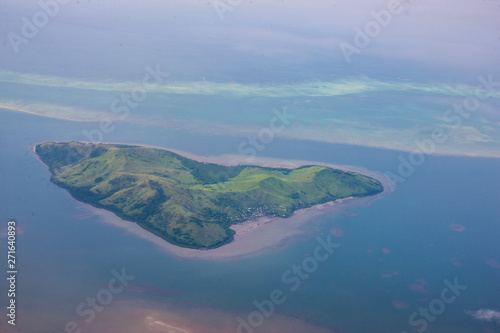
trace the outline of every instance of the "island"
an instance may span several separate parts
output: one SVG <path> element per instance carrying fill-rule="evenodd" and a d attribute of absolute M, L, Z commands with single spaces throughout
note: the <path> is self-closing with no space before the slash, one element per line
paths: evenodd
<path fill-rule="evenodd" d="M 288 217 L 298 210 L 344 198 L 370 196 L 382 192 L 383 188 L 379 181 L 364 175 L 316 165 L 303 166 L 295 169 L 275 168 L 247 165 L 227 166 L 196 161 L 167 150 L 133 145 L 71 142 L 50 142 L 37 145 L 34 150 L 44 164 L 48 165 L 52 182 L 65 189 L 78 200 L 112 212 L 124 220 L 135 222 L 141 227 L 171 243 L 183 247 L 199 249 L 217 248 L 231 241 L 234 235 L 231 225 L 264 216 Z"/>

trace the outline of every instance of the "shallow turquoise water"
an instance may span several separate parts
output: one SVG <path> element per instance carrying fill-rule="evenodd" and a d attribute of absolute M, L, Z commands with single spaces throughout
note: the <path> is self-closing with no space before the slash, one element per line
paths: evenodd
<path fill-rule="evenodd" d="M 109 280 L 111 270 L 124 268 L 136 277 L 133 283 L 148 292 L 128 291 L 119 295 L 119 299 L 146 299 L 189 307 L 210 307 L 231 313 L 248 313 L 254 310 L 252 301 L 268 299 L 270 291 L 277 288 L 288 290 L 289 286 L 281 280 L 282 273 L 309 255 L 317 245 L 316 236 L 325 237 L 332 228 L 342 228 L 345 236 L 338 239 L 341 247 L 293 292 L 289 291 L 285 303 L 277 307 L 278 313 L 294 316 L 340 332 L 389 332 L 413 331 L 407 317 L 439 296 L 446 280 L 456 279 L 468 288 L 427 328 L 427 332 L 492 332 L 495 324 L 478 322 L 466 315 L 464 311 L 500 307 L 500 270 L 485 263 L 490 259 L 500 262 L 500 201 L 500 160 L 471 158 L 431 157 L 391 194 L 376 201 L 369 207 L 348 208 L 348 213 L 321 217 L 311 224 L 309 232 L 289 246 L 260 255 L 235 261 L 219 262 L 179 259 L 159 250 L 149 243 L 126 234 L 123 230 L 98 223 L 95 217 L 85 216 L 67 193 L 50 183 L 48 171 L 28 149 L 34 143 L 53 140 L 82 140 L 80 131 L 93 124 L 75 123 L 1 111 L 0 116 L 0 203 L 0 221 L 15 218 L 26 231 L 19 239 L 19 327 L 24 333 L 39 332 L 41 327 L 35 323 L 44 323 L 43 329 L 62 330 L 66 322 L 77 318 L 75 308 L 83 300 L 102 288 Z M 397 170 L 399 152 L 357 147 L 275 139 L 260 155 L 356 165 L 384 172 Z M 121 125 L 106 139 L 113 141 L 159 145 L 202 154 L 234 153 L 242 138 L 219 136 L 206 136 L 131 125 Z M 467 228 L 463 233 L 451 229 L 450 224 L 458 224 Z M 5 251 L 5 238 L 0 238 L 0 250 Z"/>
<path fill-rule="evenodd" d="M 425 332 L 484 333 L 500 332 L 497 323 L 476 321 L 464 312 L 483 308 L 500 309 L 500 159 L 429 157 L 394 192 L 365 207 L 348 208 L 346 212 L 316 218 L 305 234 L 287 246 L 254 257 L 222 262 L 179 259 L 120 229 L 102 223 L 49 180 L 49 172 L 29 149 L 36 143 L 54 140 L 87 140 L 81 131 L 97 129 L 99 124 L 69 122 L 0 110 L 0 235 L 7 220 L 15 218 L 25 233 L 18 238 L 18 328 L 21 333 L 62 332 L 67 321 L 82 321 L 75 311 L 79 304 L 106 287 L 114 270 L 124 268 L 136 278 L 96 319 L 107 319 L 117 303 L 128 301 L 140 309 L 144 300 L 198 315 L 198 309 L 219 311 L 232 323 L 255 310 L 251 302 L 266 300 L 274 288 L 286 291 L 287 301 L 275 308 L 278 313 L 310 322 L 336 333 L 393 333 L 418 331 L 409 322 L 410 315 L 439 298 L 447 280 L 457 280 L 468 288 L 426 327 Z M 449 86 L 452 91 L 464 83 L 475 88 L 479 76 L 491 76 L 498 82 L 498 5 L 493 1 L 433 2 L 403 1 L 405 10 L 347 64 L 338 43 L 354 41 L 356 27 L 364 28 L 371 18 L 370 13 L 387 7 L 389 1 L 222 1 L 235 6 L 222 21 L 211 4 L 221 1 L 75 1 L 60 7 L 60 12 L 15 54 L 9 41 L 9 33 L 22 34 L 23 17 L 31 18 L 40 8 L 39 1 L 6 0 L 0 10 L 0 32 L 5 38 L 0 47 L 0 71 L 96 82 L 141 81 L 147 66 L 159 66 L 170 74 L 165 83 L 206 82 L 273 85 L 313 84 L 353 79 L 362 85 L 372 80 L 399 85 L 410 84 Z M 268 125 L 274 108 L 287 107 L 297 120 L 262 150 L 259 156 L 355 165 L 382 172 L 397 173 L 400 152 L 323 142 L 353 142 L 409 150 L 416 148 L 414 139 L 428 138 L 434 128 L 450 129 L 442 119 L 445 111 L 472 92 L 453 94 L 418 91 L 383 90 L 335 97 L 264 97 L 233 94 L 201 95 L 150 94 L 112 133 L 104 135 L 104 141 L 159 145 L 203 155 L 236 154 L 246 135 Z M 0 103 L 35 104 L 45 110 L 55 106 L 77 107 L 109 113 L 120 91 L 104 91 L 0 82 Z M 498 151 L 499 136 L 498 97 L 484 101 L 442 149 L 466 154 Z M 345 235 L 337 240 L 342 246 L 293 292 L 282 279 L 284 271 L 310 257 L 317 244 L 316 237 L 326 237 L 332 228 Z M 0 278 L 0 308 L 6 309 L 6 279 Z M 5 258 L 6 240 L 0 236 L 0 258 Z M 5 333 L 6 317 L 0 310 L 0 333 Z M 453 224 L 466 227 L 462 233 L 449 227 Z M 86 327 L 83 333 L 106 333 Z"/>

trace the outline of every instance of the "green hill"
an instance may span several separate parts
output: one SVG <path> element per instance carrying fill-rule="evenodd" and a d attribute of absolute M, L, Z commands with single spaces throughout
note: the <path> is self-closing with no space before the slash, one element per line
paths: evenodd
<path fill-rule="evenodd" d="M 232 240 L 233 232 L 229 226 L 253 218 L 266 215 L 289 217 L 295 210 L 351 196 L 357 197 L 373 195 L 382 191 L 382 185 L 374 179 L 355 173 L 342 171 L 320 166 L 304 166 L 296 169 L 268 168 L 253 166 L 228 167 L 215 164 L 198 162 L 166 150 L 114 144 L 85 144 L 73 142 L 69 143 L 47 143 L 36 146 L 36 152 L 52 173 L 51 181 L 68 190 L 76 199 L 113 212 L 124 219 L 136 222 L 142 227 L 179 246 L 194 248 L 214 248 Z"/>

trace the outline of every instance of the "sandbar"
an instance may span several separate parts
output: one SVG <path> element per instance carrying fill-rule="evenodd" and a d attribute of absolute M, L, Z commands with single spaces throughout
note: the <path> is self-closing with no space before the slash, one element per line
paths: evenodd
<path fill-rule="evenodd" d="M 271 216 L 266 216 L 243 222 L 230 227 L 236 232 L 233 241 L 216 249 L 204 250 L 192 249 L 176 246 L 149 232 L 133 222 L 123 220 L 111 212 L 101 208 L 97 208 L 74 199 L 68 192 L 68 196 L 80 210 L 89 212 L 89 216 L 96 216 L 100 222 L 124 229 L 131 234 L 154 244 L 162 250 L 179 257 L 198 259 L 233 259 L 245 256 L 260 254 L 267 251 L 285 246 L 301 235 L 307 232 L 307 224 L 319 216 L 331 214 L 342 211 L 349 207 L 358 206 L 369 206 L 373 201 L 394 191 L 395 185 L 388 176 L 380 172 L 371 171 L 361 167 L 333 164 L 315 161 L 293 160 L 230 154 L 215 156 L 207 155 L 203 156 L 175 149 L 144 144 L 135 144 L 119 142 L 106 142 L 106 144 L 120 144 L 154 148 L 171 151 L 185 157 L 201 162 L 214 163 L 227 166 L 242 165 L 253 165 L 265 167 L 295 168 L 306 165 L 318 165 L 346 171 L 356 172 L 373 178 L 379 181 L 384 188 L 383 192 L 373 196 L 358 198 L 345 198 L 295 211 L 293 215 L 287 218 L 282 218 Z M 35 144 L 30 150 L 34 151 Z"/>

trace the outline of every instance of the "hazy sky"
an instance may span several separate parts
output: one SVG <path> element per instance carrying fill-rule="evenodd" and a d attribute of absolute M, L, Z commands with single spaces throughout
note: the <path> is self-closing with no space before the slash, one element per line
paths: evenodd
<path fill-rule="evenodd" d="M 348 64 L 340 48 L 341 42 L 355 46 L 356 28 L 365 29 L 374 19 L 371 13 L 387 9 L 392 0 L 351 0 L 347 1 L 317 0 L 244 0 L 238 1 L 208 0 L 74 1 L 60 7 L 58 11 L 27 43 L 19 44 L 19 52 L 15 53 L 12 46 L 12 33 L 22 37 L 23 17 L 31 21 L 40 8 L 37 1 L 4 0 L 0 10 L 0 34 L 3 40 L 0 51 L 0 67 L 18 71 L 76 75 L 83 73 L 106 77 L 134 75 L 149 64 L 162 63 L 179 79 L 245 80 L 249 71 L 271 80 L 283 80 L 279 72 L 293 72 L 295 68 L 302 68 L 302 72 L 290 79 L 302 80 L 317 76 L 333 76 L 358 75 L 377 76 L 383 74 L 415 79 L 426 73 L 449 80 L 461 74 L 466 81 L 471 81 L 480 74 L 499 72 L 500 49 L 500 3 L 495 0 L 442 0 L 438 1 L 408 0 L 402 3 L 403 10 L 398 14 L 391 15 L 390 22 L 371 38 L 369 46 L 358 48 L 361 53 L 352 55 Z"/>

